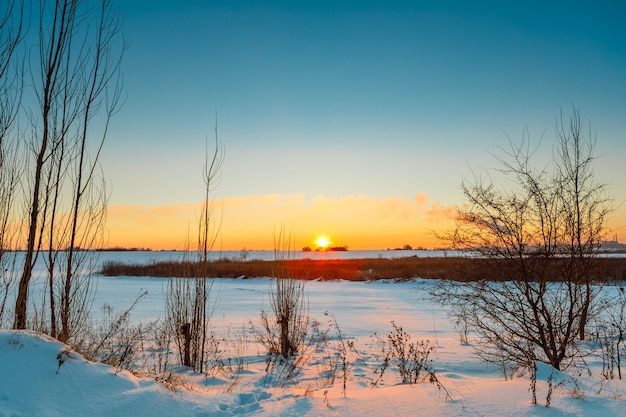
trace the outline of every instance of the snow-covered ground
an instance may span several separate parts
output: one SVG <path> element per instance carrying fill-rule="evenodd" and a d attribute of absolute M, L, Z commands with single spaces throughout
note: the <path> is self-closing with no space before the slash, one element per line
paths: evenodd
<path fill-rule="evenodd" d="M 322 376 L 329 364 L 313 351 L 301 373 L 283 388 L 265 385 L 265 364 L 263 348 L 258 345 L 250 328 L 258 322 L 261 309 L 268 304 L 269 281 L 265 279 L 216 279 L 212 291 L 216 305 L 211 327 L 223 351 L 237 354 L 228 341 L 245 345 L 238 354 L 244 362 L 243 370 L 236 374 L 225 368 L 205 375 L 183 372 L 178 377 L 178 387 L 173 390 L 158 382 L 104 365 L 91 363 L 58 342 L 31 332 L 0 331 L 0 416 L 352 416 L 622 416 L 626 407 L 626 384 L 601 379 L 601 359 L 592 355 L 586 359 L 592 376 L 585 372 L 575 380 L 556 374 L 557 387 L 549 408 L 530 405 L 529 380 L 523 371 L 505 381 L 500 370 L 482 362 L 472 354 L 471 346 L 462 344 L 444 309 L 428 300 L 427 293 L 432 281 L 395 282 L 385 281 L 371 282 L 315 281 L 305 284 L 311 319 L 317 320 L 319 330 L 331 328 L 329 346 L 338 346 L 337 334 L 331 323 L 337 323 L 345 343 L 349 342 L 347 383 L 344 396 L 342 373 L 338 373 L 333 385 Z M 436 375 L 452 398 L 447 400 L 445 392 L 428 383 L 413 385 L 401 384 L 394 370 L 387 370 L 382 381 L 374 386 L 383 359 L 382 346 L 388 333 L 393 330 L 392 321 L 410 335 L 413 341 L 428 340 L 436 349 L 431 356 Z M 165 280 L 152 278 L 108 277 L 99 276 L 94 311 L 96 315 L 106 303 L 121 313 L 144 291 L 148 293 L 130 314 L 133 323 L 146 323 L 163 317 Z M 549 372 L 544 366 L 539 373 L 538 400 L 542 402 Z M 133 254 L 106 256 L 133 260 Z"/>

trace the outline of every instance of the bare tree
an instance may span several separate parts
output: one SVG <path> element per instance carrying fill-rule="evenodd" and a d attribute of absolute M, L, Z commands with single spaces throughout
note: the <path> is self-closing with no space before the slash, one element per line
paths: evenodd
<path fill-rule="evenodd" d="M 478 282 L 463 284 L 444 283 L 434 291 L 435 298 L 451 307 L 451 315 L 458 315 L 478 337 L 475 344 L 478 354 L 487 360 L 498 363 L 507 362 L 534 367 L 536 361 L 547 363 L 558 370 L 566 368 L 578 354 L 577 336 L 581 336 L 594 306 L 595 291 L 593 286 L 595 259 L 604 230 L 604 219 L 611 210 L 611 200 L 607 197 L 604 184 L 596 183 L 593 168 L 595 140 L 582 136 L 579 112 L 574 110 L 569 127 L 564 129 L 562 118 L 557 127 L 558 142 L 552 163 L 541 169 L 534 168 L 531 162 L 534 152 L 524 140 L 520 146 L 510 142 L 511 149 L 498 159 L 501 167 L 497 172 L 504 180 L 499 187 L 492 176 L 474 176 L 473 180 L 463 182 L 462 187 L 469 204 L 458 209 L 457 226 L 446 238 L 457 248 L 470 249 L 491 260 L 504 279 L 503 283 Z"/>
<path fill-rule="evenodd" d="M 12 0 L 6 2 L 4 8 L 0 12 L 0 327 L 3 327 L 6 316 L 8 296 L 16 280 L 15 269 L 17 261 L 16 252 L 10 251 L 17 246 L 18 235 L 17 222 L 15 216 L 15 203 L 17 198 L 19 181 L 23 168 L 22 157 L 16 133 L 19 129 L 17 121 L 23 88 L 23 75 L 24 59 L 16 52 L 23 39 L 24 7 L 23 1 Z"/>
<path fill-rule="evenodd" d="M 36 110 L 27 111 L 32 124 L 32 137 L 28 146 L 33 155 L 27 171 L 25 189 L 29 192 L 26 227 L 25 258 L 16 301 L 14 329 L 26 328 L 29 285 L 34 265 L 43 247 L 48 251 L 49 292 L 51 332 L 62 341 L 68 340 L 84 318 L 89 304 L 88 280 L 82 279 L 90 254 L 84 250 L 93 248 L 103 224 L 107 197 L 98 162 L 100 153 L 106 137 L 110 120 L 120 104 L 120 64 L 124 46 L 119 35 L 120 27 L 117 13 L 110 0 L 100 0 L 97 7 L 92 8 L 89 3 L 78 0 L 62 0 L 51 2 L 40 0 L 38 11 L 38 59 L 31 60 L 30 72 L 36 100 Z"/>
<path fill-rule="evenodd" d="M 190 367 L 199 372 L 204 372 L 205 356 L 210 329 L 209 324 L 216 303 L 212 298 L 212 281 L 208 275 L 209 271 L 210 255 L 219 234 L 221 222 L 216 217 L 216 208 L 212 195 L 219 182 L 224 155 L 224 151 L 218 140 L 216 124 L 214 149 L 211 154 L 207 143 L 205 162 L 203 173 L 204 187 L 204 193 L 198 225 L 196 251 L 188 250 L 183 262 L 189 266 L 186 276 L 169 279 L 166 295 L 166 321 L 171 332 L 176 335 L 176 339 L 182 363 L 186 366 Z"/>

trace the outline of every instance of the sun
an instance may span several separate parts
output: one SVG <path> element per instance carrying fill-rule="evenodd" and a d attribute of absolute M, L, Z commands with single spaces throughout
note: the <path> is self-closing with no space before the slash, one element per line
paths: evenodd
<path fill-rule="evenodd" d="M 317 238 L 315 242 L 318 247 L 322 249 L 325 249 L 332 243 L 327 236 L 322 235 L 318 237 Z"/>

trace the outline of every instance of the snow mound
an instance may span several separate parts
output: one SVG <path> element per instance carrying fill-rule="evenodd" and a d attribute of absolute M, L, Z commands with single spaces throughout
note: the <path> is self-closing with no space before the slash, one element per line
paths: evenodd
<path fill-rule="evenodd" d="M 199 393 L 183 391 L 173 392 L 154 381 L 137 377 L 125 371 L 116 373 L 112 367 L 88 361 L 65 345 L 46 336 L 34 332 L 2 330 L 0 334 L 0 367 L 2 374 L 0 381 L 0 416 L 211 416 L 225 416 L 249 412 L 260 409 L 259 401 L 267 399 L 269 395 L 227 396 L 213 395 L 207 398 Z"/>

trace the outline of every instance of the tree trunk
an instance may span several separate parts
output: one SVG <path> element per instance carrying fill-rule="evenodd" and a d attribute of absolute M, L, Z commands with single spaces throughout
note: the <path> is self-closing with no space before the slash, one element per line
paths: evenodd
<path fill-rule="evenodd" d="M 183 365 L 188 367 L 192 367 L 191 358 L 191 327 L 190 323 L 184 323 L 181 327 L 181 332 L 183 336 L 184 340 L 184 354 Z"/>

